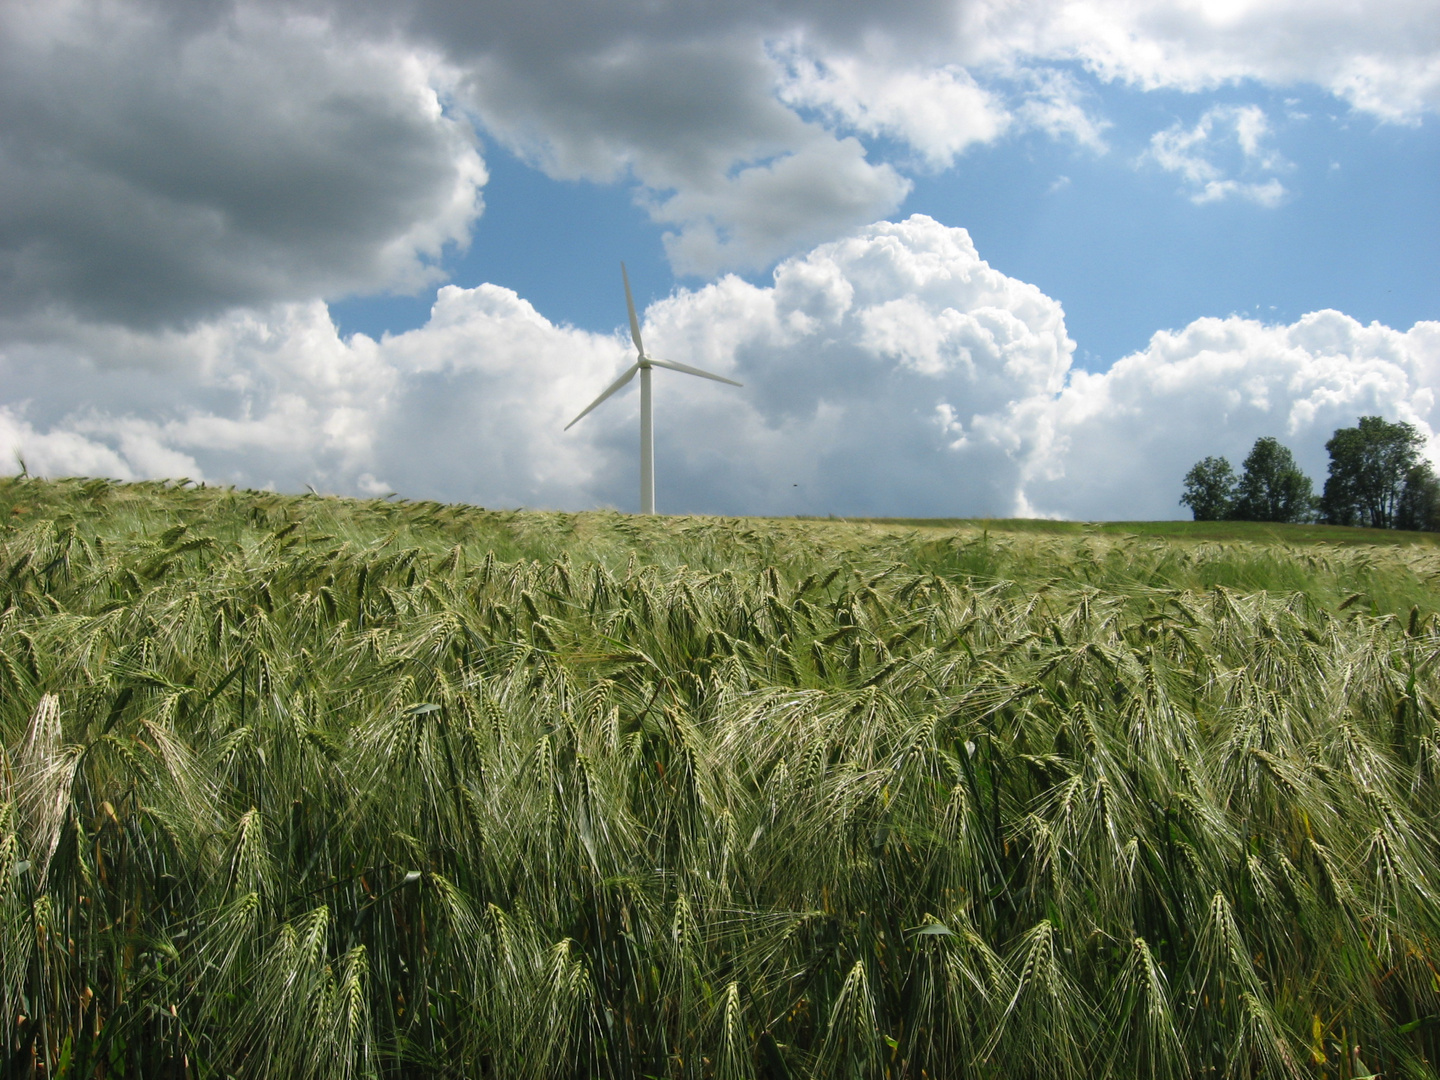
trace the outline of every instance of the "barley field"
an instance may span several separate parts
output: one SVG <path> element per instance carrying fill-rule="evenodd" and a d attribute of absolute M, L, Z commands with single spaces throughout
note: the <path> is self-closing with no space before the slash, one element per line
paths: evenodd
<path fill-rule="evenodd" d="M 0 1067 L 5 1077 L 987 1078 L 1434 1077 L 1440 1049 L 1440 620 L 1440 550 L 1427 537 L 1255 529 L 1215 537 L 1179 527 L 665 518 L 523 512 L 164 485 L 0 479 Z"/>

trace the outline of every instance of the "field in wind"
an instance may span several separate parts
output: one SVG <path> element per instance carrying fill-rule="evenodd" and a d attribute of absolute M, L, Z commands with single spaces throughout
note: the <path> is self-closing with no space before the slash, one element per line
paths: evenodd
<path fill-rule="evenodd" d="M 1283 1077 L 1434 1076 L 1440 1048 L 1440 671 L 1440 550 L 1421 537 L 1344 544 L 1281 528 L 1214 539 L 1173 526 L 1160 535 L 1077 526 L 815 522 L 551 514 L 147 485 L 0 480 L 0 1068 L 5 1076 L 306 1077 Z"/>

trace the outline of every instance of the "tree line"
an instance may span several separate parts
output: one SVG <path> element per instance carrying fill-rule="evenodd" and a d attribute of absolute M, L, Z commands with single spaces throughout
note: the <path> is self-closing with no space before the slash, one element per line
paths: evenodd
<path fill-rule="evenodd" d="M 1330 456 L 1329 471 L 1322 493 L 1316 496 L 1311 479 L 1300 469 L 1290 450 L 1273 437 L 1259 437 L 1243 462 L 1238 477 L 1227 458 L 1210 456 L 1196 463 L 1186 475 L 1180 503 L 1190 508 L 1196 521 L 1229 520 L 1329 524 L 1415 530 L 1440 531 L 1440 479 L 1423 453 L 1426 438 L 1413 424 L 1387 421 L 1381 416 L 1363 416 L 1354 427 L 1337 429 L 1325 445 Z"/>

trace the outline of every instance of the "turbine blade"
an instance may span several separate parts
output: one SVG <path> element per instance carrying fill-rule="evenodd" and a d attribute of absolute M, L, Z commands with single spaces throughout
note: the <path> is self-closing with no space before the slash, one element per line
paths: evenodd
<path fill-rule="evenodd" d="M 744 386 L 740 382 L 708 372 L 698 368 L 676 362 L 648 357 L 649 362 L 653 365 L 739 387 Z"/>
<path fill-rule="evenodd" d="M 567 425 L 564 430 L 568 430 L 607 399 L 623 387 L 632 379 L 639 369 L 639 362 L 633 364 L 613 383 Z"/>
<path fill-rule="evenodd" d="M 640 330 L 627 273 L 625 266 L 622 260 L 622 277 L 625 289 L 630 327 L 633 341 L 640 356 L 645 355 L 641 339 Z"/>

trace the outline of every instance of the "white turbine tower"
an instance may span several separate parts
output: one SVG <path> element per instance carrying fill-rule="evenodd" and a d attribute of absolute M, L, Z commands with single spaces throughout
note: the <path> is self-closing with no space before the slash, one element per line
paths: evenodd
<path fill-rule="evenodd" d="M 640 373 L 640 452 L 640 504 L 642 514 L 655 514 L 653 425 L 651 387 L 651 368 L 660 367 L 736 386 L 743 386 L 739 382 L 690 366 L 649 356 L 644 350 L 638 321 L 625 267 L 622 261 L 622 278 L 624 282 L 631 334 L 637 351 L 637 359 L 624 373 L 566 426 L 567 430 L 632 380 L 636 373 Z"/>

